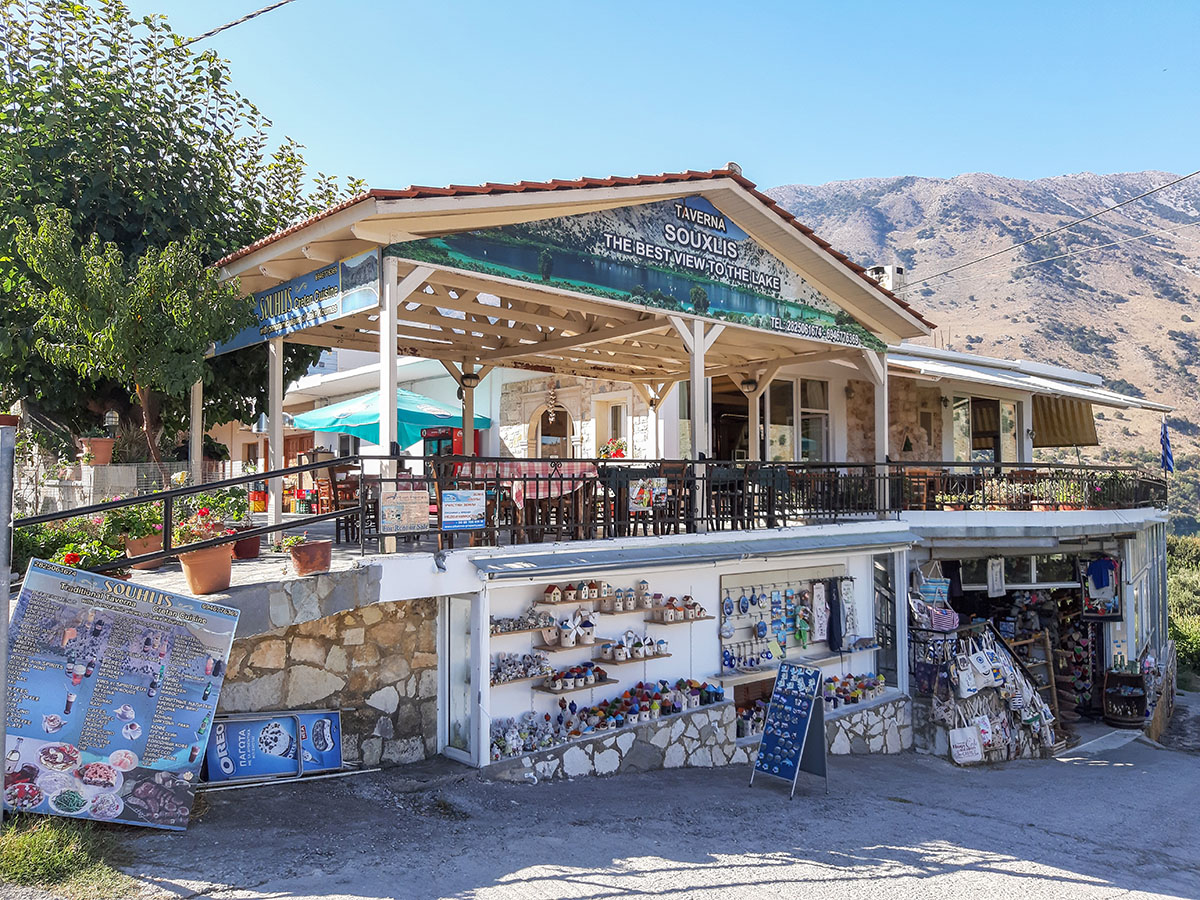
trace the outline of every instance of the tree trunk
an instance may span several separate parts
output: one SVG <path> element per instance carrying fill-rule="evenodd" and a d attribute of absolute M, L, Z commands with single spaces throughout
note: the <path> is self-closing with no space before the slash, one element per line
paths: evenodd
<path fill-rule="evenodd" d="M 147 441 L 149 455 L 156 466 L 162 480 L 162 490 L 170 489 L 170 478 L 163 463 L 159 443 L 159 438 L 162 430 L 160 414 L 161 410 L 159 398 L 150 390 L 139 385 L 135 385 L 135 392 L 142 410 L 143 431 Z"/>

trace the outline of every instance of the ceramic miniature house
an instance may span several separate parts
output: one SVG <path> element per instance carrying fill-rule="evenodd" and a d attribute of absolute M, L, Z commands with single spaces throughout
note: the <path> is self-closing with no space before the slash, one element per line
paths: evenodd
<path fill-rule="evenodd" d="M 565 602 L 570 603 L 576 602 L 577 598 L 577 589 L 568 583 L 563 592 L 563 598 Z"/>
<path fill-rule="evenodd" d="M 587 598 L 590 599 L 595 600 L 600 598 L 600 583 L 593 581 L 587 584 L 587 589 L 588 593 Z"/>
<path fill-rule="evenodd" d="M 590 595 L 587 583 L 581 581 L 576 585 L 577 593 L 577 599 L 580 601 L 585 601 L 589 599 Z"/>
<path fill-rule="evenodd" d="M 637 583 L 635 596 L 640 599 L 643 596 L 649 592 L 649 585 L 647 580 L 643 579 Z"/>
<path fill-rule="evenodd" d="M 545 603 L 558 603 L 562 601 L 562 594 L 559 587 L 552 585 L 545 588 L 543 599 Z"/>
<path fill-rule="evenodd" d="M 599 589 L 598 598 L 603 599 L 612 596 L 612 587 L 606 581 L 601 581 L 597 584 Z"/>

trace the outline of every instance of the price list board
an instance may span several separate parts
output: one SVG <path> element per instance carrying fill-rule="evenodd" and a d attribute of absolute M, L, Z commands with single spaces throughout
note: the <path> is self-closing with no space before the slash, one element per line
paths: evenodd
<path fill-rule="evenodd" d="M 186 827 L 239 613 L 225 606 L 35 559 L 30 564 L 11 620 L 8 652 L 7 725 L 3 802 L 6 809 L 60 815 L 178 830 Z"/>
<path fill-rule="evenodd" d="M 825 751 L 824 708 L 821 698 L 822 674 L 821 669 L 783 662 L 778 669 L 750 782 L 752 785 L 756 774 L 762 774 L 792 782 L 791 793 L 793 797 L 799 772 L 804 771 L 827 778 Z"/>

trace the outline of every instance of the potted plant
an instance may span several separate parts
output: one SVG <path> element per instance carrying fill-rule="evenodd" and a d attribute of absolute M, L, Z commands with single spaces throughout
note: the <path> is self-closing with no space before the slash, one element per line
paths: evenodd
<path fill-rule="evenodd" d="M 1054 497 L 1058 510 L 1078 510 L 1083 508 L 1086 502 L 1086 498 L 1083 485 L 1077 482 L 1069 481 L 1055 485 Z"/>
<path fill-rule="evenodd" d="M 249 491 L 242 487 L 231 487 L 215 497 L 222 520 L 236 532 L 246 531 L 254 528 L 249 499 Z M 261 552 L 261 535 L 257 535 L 236 541 L 233 546 L 233 558 L 239 560 L 255 559 L 259 557 Z"/>
<path fill-rule="evenodd" d="M 99 427 L 90 428 L 80 436 L 80 443 L 83 448 L 79 458 L 84 465 L 101 466 L 110 464 L 112 460 L 112 453 L 115 439 L 108 437 L 106 431 Z"/>
<path fill-rule="evenodd" d="M 614 459 L 625 458 L 628 449 L 627 442 L 622 438 L 609 438 L 599 449 L 599 457 L 603 459 Z"/>
<path fill-rule="evenodd" d="M 79 539 L 60 548 L 50 561 L 60 564 L 82 569 L 90 569 L 122 557 L 122 551 L 107 544 L 98 537 Z M 130 574 L 126 567 L 103 573 L 112 577 L 127 579 Z"/>
<path fill-rule="evenodd" d="M 329 572 L 331 564 L 332 541 L 327 539 L 309 541 L 306 532 L 302 534 L 286 536 L 272 547 L 277 551 L 286 551 L 290 554 L 295 575 L 305 576 Z"/>
<path fill-rule="evenodd" d="M 937 494 L 934 502 L 939 505 L 946 511 L 959 511 L 963 510 L 970 499 L 970 495 L 962 492 L 945 492 Z"/>
<path fill-rule="evenodd" d="M 103 533 L 107 541 L 123 547 L 126 555 L 132 557 L 162 551 L 162 502 L 153 502 L 111 510 L 104 518 Z M 159 560 L 131 564 L 131 568 L 140 570 L 155 569 L 161 566 L 164 560 Z M 109 499 L 118 500 L 123 498 L 115 497 Z"/>
<path fill-rule="evenodd" d="M 231 582 L 232 544 L 224 544 L 192 551 L 183 550 L 178 556 L 190 590 L 194 595 L 209 594 L 227 589 Z M 200 507 L 194 514 L 179 523 L 173 531 L 173 543 L 182 550 L 187 545 L 234 533 L 207 507 Z"/>

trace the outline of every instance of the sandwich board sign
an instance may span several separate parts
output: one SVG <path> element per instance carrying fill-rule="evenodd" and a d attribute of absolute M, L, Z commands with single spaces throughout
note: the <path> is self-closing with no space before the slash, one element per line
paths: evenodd
<path fill-rule="evenodd" d="M 779 667 L 764 724 L 764 728 L 750 782 L 759 774 L 790 781 L 793 798 L 799 771 L 805 771 L 825 778 L 828 792 L 823 702 L 820 695 L 822 680 L 820 668 L 784 662 Z"/>

